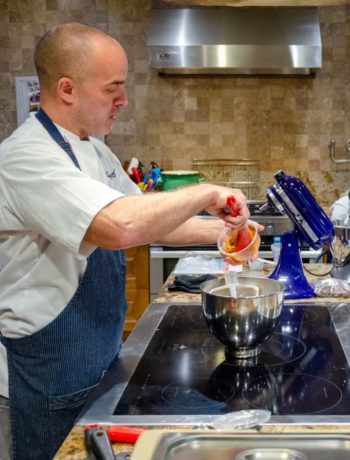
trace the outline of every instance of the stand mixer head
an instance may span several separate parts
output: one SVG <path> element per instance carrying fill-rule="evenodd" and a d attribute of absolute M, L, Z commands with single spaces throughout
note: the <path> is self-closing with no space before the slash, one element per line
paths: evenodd
<path fill-rule="evenodd" d="M 304 241 L 316 250 L 331 244 L 335 234 L 334 227 L 331 221 L 303 182 L 297 178 L 292 176 L 288 176 L 282 171 L 278 171 L 274 176 L 278 184 L 273 185 L 267 189 L 267 199 L 270 205 L 274 206 L 283 214 L 287 214 L 294 226 L 294 230 L 282 234 L 281 239 L 282 245 L 279 260 L 275 270 L 271 273 L 269 277 L 284 282 L 285 286 L 285 298 L 295 299 L 296 298 L 309 298 L 315 296 L 313 289 L 306 279 L 303 270 L 299 246 L 299 241 Z"/>

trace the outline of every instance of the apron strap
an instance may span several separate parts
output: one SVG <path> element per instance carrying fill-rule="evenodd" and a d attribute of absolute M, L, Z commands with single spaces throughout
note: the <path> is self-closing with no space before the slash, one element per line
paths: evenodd
<path fill-rule="evenodd" d="M 39 121 L 48 132 L 54 140 L 67 154 L 78 169 L 81 169 L 77 159 L 70 145 L 63 137 L 55 125 L 49 117 L 44 111 L 43 109 L 39 108 L 35 115 Z"/>

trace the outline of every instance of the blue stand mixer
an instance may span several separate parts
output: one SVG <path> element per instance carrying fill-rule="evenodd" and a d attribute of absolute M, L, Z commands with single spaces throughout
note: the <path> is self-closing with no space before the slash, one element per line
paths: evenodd
<path fill-rule="evenodd" d="M 294 231 L 288 231 L 281 235 L 281 250 L 278 262 L 276 267 L 269 277 L 283 282 L 285 286 L 285 299 L 310 298 L 315 296 L 313 288 L 306 279 L 304 274 L 300 252 L 299 241 L 304 241 L 310 246 L 315 249 L 319 249 L 330 244 L 335 236 L 335 232 L 333 224 L 303 182 L 295 177 L 286 175 L 283 171 L 278 171 L 274 176 L 278 184 L 273 185 L 267 189 L 267 196 L 268 204 L 274 206 L 283 214 L 287 214 L 294 226 Z"/>

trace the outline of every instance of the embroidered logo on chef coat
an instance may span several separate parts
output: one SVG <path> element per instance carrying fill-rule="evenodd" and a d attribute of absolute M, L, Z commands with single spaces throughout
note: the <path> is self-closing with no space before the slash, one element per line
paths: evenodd
<path fill-rule="evenodd" d="M 112 179 L 116 177 L 116 175 L 115 168 L 114 168 L 109 172 L 110 171 L 105 171 L 106 175 L 108 179 Z"/>

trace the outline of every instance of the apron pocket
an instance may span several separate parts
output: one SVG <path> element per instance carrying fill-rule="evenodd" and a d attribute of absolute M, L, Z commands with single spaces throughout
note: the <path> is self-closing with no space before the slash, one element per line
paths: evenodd
<path fill-rule="evenodd" d="M 79 415 L 89 396 L 98 384 L 73 393 L 57 396 L 49 396 L 48 400 L 49 415 L 51 438 L 51 445 L 54 453 L 57 451 L 62 443 L 69 433 L 73 426 L 75 421 Z"/>

